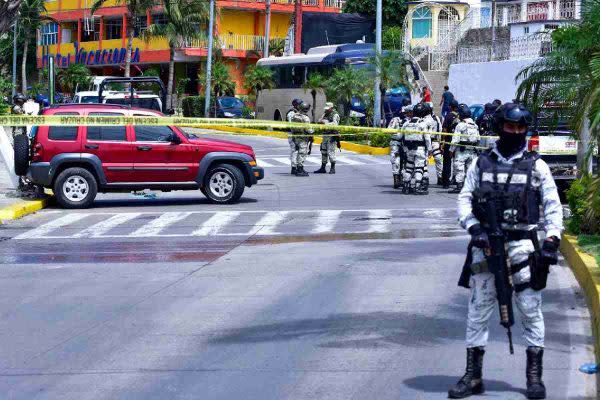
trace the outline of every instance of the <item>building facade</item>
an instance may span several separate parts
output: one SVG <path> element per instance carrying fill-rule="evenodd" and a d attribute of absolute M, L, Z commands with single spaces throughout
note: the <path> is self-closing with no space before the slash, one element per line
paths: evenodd
<path fill-rule="evenodd" d="M 55 22 L 46 23 L 38 32 L 37 65 L 41 68 L 47 64 L 49 55 L 53 56 L 57 68 L 64 68 L 73 63 L 86 64 L 95 75 L 123 76 L 127 39 L 127 27 L 126 8 L 119 2 L 108 3 L 91 16 L 90 10 L 92 0 L 46 0 L 48 14 Z M 245 94 L 243 75 L 248 65 L 252 65 L 262 56 L 265 40 L 266 5 L 264 0 L 216 0 L 217 11 L 215 29 L 215 42 L 236 83 L 236 94 Z M 149 66 L 161 66 L 161 76 L 166 77 L 166 70 L 169 59 L 169 47 L 166 40 L 156 39 L 146 42 L 140 38 L 142 32 L 149 24 L 160 24 L 164 17 L 160 7 L 156 7 L 137 17 L 138 28 L 133 43 L 131 76 L 141 75 Z M 301 4 L 295 4 L 294 0 L 271 0 L 270 39 L 292 40 L 295 10 L 339 13 L 343 5 L 342 0 L 300 0 Z M 206 61 L 207 40 L 193 40 L 175 51 L 176 79 L 186 77 L 191 80 L 185 92 L 194 93 L 198 90 L 198 73 L 203 70 Z M 207 27 L 199 27 L 205 31 Z"/>

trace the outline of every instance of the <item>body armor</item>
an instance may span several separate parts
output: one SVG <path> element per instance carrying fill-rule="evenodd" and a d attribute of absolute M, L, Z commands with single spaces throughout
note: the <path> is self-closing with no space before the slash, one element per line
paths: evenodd
<path fill-rule="evenodd" d="M 406 147 L 411 150 L 417 149 L 420 146 L 426 146 L 425 136 L 421 133 L 403 132 L 403 142 Z M 414 117 L 402 127 L 402 131 L 423 131 L 422 127 L 421 118 Z"/>
<path fill-rule="evenodd" d="M 496 220 L 503 229 L 515 231 L 525 231 L 538 224 L 540 217 L 541 194 L 540 190 L 541 180 L 539 175 L 534 168 L 539 155 L 534 152 L 525 152 L 522 158 L 516 160 L 511 164 L 504 164 L 499 162 L 496 154 L 491 151 L 487 151 L 479 156 L 477 163 L 479 170 L 479 187 L 473 193 L 473 213 L 485 229 L 489 227 L 490 209 L 494 210 Z"/>

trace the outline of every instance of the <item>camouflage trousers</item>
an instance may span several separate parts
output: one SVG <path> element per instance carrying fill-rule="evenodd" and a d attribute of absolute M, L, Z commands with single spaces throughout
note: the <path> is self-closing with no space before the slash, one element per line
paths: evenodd
<path fill-rule="evenodd" d="M 440 142 L 436 140 L 432 140 L 432 154 L 435 162 L 436 174 L 439 182 L 441 181 L 443 169 L 443 156 L 442 154 Z"/>
<path fill-rule="evenodd" d="M 468 307 L 466 338 L 467 347 L 485 346 L 488 342 L 489 330 L 489 321 L 494 312 L 498 312 L 495 283 L 493 274 L 489 272 L 480 272 L 472 275 L 470 283 L 471 289 L 471 295 Z M 535 291 L 529 287 L 520 292 L 515 292 L 513 296 L 516 308 L 520 314 L 524 338 L 528 346 L 544 347 L 545 328 L 542 310 L 542 298 L 541 291 Z M 531 240 L 508 241 L 507 248 L 510 265 L 517 265 L 527 260 L 530 254 L 534 252 L 534 246 Z M 512 275 L 514 285 L 530 282 L 531 275 L 529 266 Z M 472 248 L 473 266 L 484 260 L 484 255 L 482 249 Z"/>
<path fill-rule="evenodd" d="M 458 185 L 462 185 L 464 183 L 466 175 L 466 171 L 472 162 L 477 156 L 476 152 L 471 150 L 462 150 L 458 149 L 454 156 L 453 170 L 455 175 L 455 180 Z"/>
<path fill-rule="evenodd" d="M 302 167 L 306 158 L 308 154 L 310 140 L 306 137 L 295 137 L 294 140 L 297 149 L 296 158 L 296 167 Z"/>
<path fill-rule="evenodd" d="M 290 157 L 291 167 L 297 167 L 298 151 L 295 140 L 293 136 L 288 136 L 288 141 L 290 148 Z"/>
<path fill-rule="evenodd" d="M 393 174 L 396 175 L 401 173 L 401 165 L 402 161 L 400 155 L 401 145 L 398 141 L 392 140 L 390 143 L 390 162 L 391 160 Z"/>
<path fill-rule="evenodd" d="M 419 187 L 427 170 L 427 156 L 424 147 L 419 147 L 415 150 L 410 150 L 405 147 L 406 160 L 402 170 L 403 182 L 408 183 L 414 179 L 414 183 L 411 187 Z"/>
<path fill-rule="evenodd" d="M 332 164 L 336 162 L 336 157 L 337 143 L 335 139 L 331 137 L 323 137 L 322 142 L 320 146 L 320 149 L 322 157 L 322 163 L 326 165 L 329 160 Z"/>

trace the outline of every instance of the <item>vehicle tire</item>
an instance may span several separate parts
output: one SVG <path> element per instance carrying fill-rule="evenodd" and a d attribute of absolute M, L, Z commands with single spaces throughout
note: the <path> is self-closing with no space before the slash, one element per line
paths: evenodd
<path fill-rule="evenodd" d="M 237 203 L 243 194 L 245 186 L 245 180 L 242 171 L 236 166 L 229 164 L 219 164 L 209 170 L 204 180 L 204 194 L 212 203 L 228 204 Z"/>
<path fill-rule="evenodd" d="M 29 165 L 30 160 L 29 143 L 29 139 L 27 135 L 24 134 L 14 135 L 14 166 L 15 174 L 19 176 L 26 175 Z"/>
<path fill-rule="evenodd" d="M 97 194 L 97 181 L 93 174 L 85 168 L 77 167 L 68 168 L 60 173 L 56 179 L 53 187 L 53 191 L 56 197 L 57 201 L 63 208 L 76 209 L 88 208 L 93 202 Z"/>

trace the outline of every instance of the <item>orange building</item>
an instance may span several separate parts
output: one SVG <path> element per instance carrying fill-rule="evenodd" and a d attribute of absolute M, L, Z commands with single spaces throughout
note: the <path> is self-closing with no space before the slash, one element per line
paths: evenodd
<path fill-rule="evenodd" d="M 126 9 L 121 2 L 116 1 L 101 8 L 91 17 L 89 10 L 93 0 L 46 0 L 47 14 L 56 21 L 44 25 L 38 33 L 37 62 L 40 68 L 48 62 L 48 55 L 53 55 L 57 68 L 65 68 L 71 63 L 81 63 L 87 65 L 95 75 L 123 75 L 127 26 Z M 247 65 L 253 65 L 262 54 L 264 43 L 266 8 L 264 0 L 248 1 L 216 0 L 217 9 L 215 27 L 216 45 L 221 49 L 223 58 L 236 82 L 236 94 L 245 94 L 242 77 Z M 161 65 L 161 74 L 165 79 L 169 55 L 167 40 L 158 39 L 146 42 L 138 36 L 149 24 L 159 23 L 164 17 L 159 6 L 138 17 L 139 32 L 134 33 L 131 76 L 141 75 L 149 66 Z M 318 12 L 340 12 L 344 0 L 299 0 L 301 4 L 295 4 L 295 0 L 271 0 L 270 39 L 291 37 L 294 10 Z M 207 50 L 206 40 L 193 40 L 176 51 L 176 78 L 188 77 L 191 81 L 186 92 L 195 93 L 198 88 L 198 74 L 205 66 Z"/>

